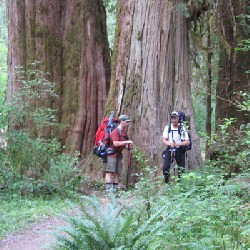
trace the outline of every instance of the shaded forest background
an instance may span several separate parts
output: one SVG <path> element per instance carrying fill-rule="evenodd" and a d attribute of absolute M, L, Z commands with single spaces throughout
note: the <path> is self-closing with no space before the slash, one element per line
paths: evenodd
<path fill-rule="evenodd" d="M 129 132 L 140 152 L 146 154 L 152 165 L 156 164 L 161 165 L 161 153 L 164 149 L 161 143 L 161 136 L 164 126 L 169 123 L 169 107 L 183 111 L 191 118 L 190 125 L 193 141 L 193 150 L 188 153 L 189 169 L 195 168 L 201 165 L 203 161 L 201 155 L 208 160 L 220 158 L 220 154 L 233 157 L 232 152 L 221 152 L 221 141 L 230 143 L 230 138 L 238 140 L 246 135 L 240 129 L 241 125 L 247 128 L 249 121 L 249 107 L 247 101 L 249 94 L 249 81 L 247 73 L 250 58 L 248 49 L 249 27 L 249 7 L 245 1 L 219 1 L 156 1 L 105 1 L 106 12 L 102 1 L 57 1 L 51 3 L 47 1 L 10 1 L 6 8 L 5 1 L 1 1 L 1 59 L 1 104 L 2 110 L 1 123 L 2 129 L 9 127 L 6 136 L 8 141 L 6 166 L 11 163 L 16 173 L 38 179 L 51 169 L 51 157 L 59 153 L 73 156 L 70 166 L 74 166 L 77 159 L 81 159 L 81 169 L 100 177 L 103 172 L 102 163 L 91 155 L 95 132 L 102 118 L 115 109 L 117 116 L 122 113 L 128 114 L 132 120 Z M 230 164 L 228 172 L 239 171 L 241 164 Z M 59 166 L 65 159 L 57 158 L 52 165 Z M 244 147 L 246 142 L 237 146 L 234 151 Z M 8 50 L 8 64 L 5 56 Z M 8 19 L 8 34 L 6 26 Z M 16 66 L 22 66 L 17 71 Z M 138 171 L 136 164 L 134 171 Z"/>
<path fill-rule="evenodd" d="M 63 208 L 71 212 L 64 215 L 69 226 L 60 229 L 56 248 L 73 249 L 182 249 L 249 249 L 249 183 L 250 139 L 249 109 L 249 49 L 249 1 L 182 0 L 91 0 L 0 0 L 0 208 L 0 244 L 7 243 L 2 238 L 11 233 L 22 229 L 28 223 L 52 216 Z M 94 134 L 102 118 L 108 116 L 113 109 L 117 115 L 127 113 L 132 121 L 128 133 L 135 143 L 129 187 L 125 192 L 121 188 L 115 196 L 104 196 L 104 163 L 91 153 L 94 142 Z M 162 132 L 169 119 L 170 104 L 173 109 L 185 112 L 190 120 L 189 124 L 194 148 L 188 152 L 188 163 L 187 170 L 178 182 L 172 170 L 170 185 L 163 183 L 161 154 L 164 148 L 161 141 Z M 125 150 L 124 155 L 125 163 L 121 183 L 125 183 L 128 172 Z M 68 198 L 72 201 L 69 208 Z M 104 200 L 107 205 L 103 210 Z"/>

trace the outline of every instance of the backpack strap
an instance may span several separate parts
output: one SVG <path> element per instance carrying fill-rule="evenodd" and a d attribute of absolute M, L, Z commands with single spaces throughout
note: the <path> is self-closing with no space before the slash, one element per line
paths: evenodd
<path fill-rule="evenodd" d="M 168 129 L 168 135 L 171 131 L 172 135 L 172 139 L 173 137 L 173 131 L 177 131 L 175 130 L 171 130 L 171 124 L 169 124 Z M 178 128 L 178 132 L 181 138 L 181 133 L 182 125 L 179 125 Z"/>
<path fill-rule="evenodd" d="M 171 122 L 168 126 L 168 135 L 171 131 Z"/>
<path fill-rule="evenodd" d="M 168 126 L 168 138 L 171 131 L 172 137 L 172 141 L 173 139 L 173 130 L 171 130 L 171 122 Z M 168 140 L 170 139 L 169 137 Z"/>
<path fill-rule="evenodd" d="M 178 132 L 181 137 L 181 132 L 182 126 L 181 123 L 178 127 Z"/>
<path fill-rule="evenodd" d="M 186 132 L 185 128 L 181 123 L 178 128 L 178 132 L 181 138 L 181 141 L 184 141 L 185 139 L 185 132 Z"/>

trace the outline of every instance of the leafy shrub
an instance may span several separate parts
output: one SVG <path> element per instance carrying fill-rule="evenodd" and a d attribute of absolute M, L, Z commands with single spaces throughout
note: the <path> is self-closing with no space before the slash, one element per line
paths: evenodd
<path fill-rule="evenodd" d="M 230 177 L 234 173 L 238 173 L 248 169 L 249 162 L 250 158 L 249 145 L 250 147 L 250 124 L 245 125 L 241 125 L 239 129 L 237 129 L 233 126 L 231 126 L 236 120 L 232 118 L 230 119 L 225 119 L 224 124 L 220 125 L 220 133 L 214 135 L 211 144 L 211 148 L 213 148 L 213 160 L 214 158 L 213 164 L 218 167 L 224 170 L 226 175 Z"/>
<path fill-rule="evenodd" d="M 63 153 L 64 154 L 59 155 L 56 157 L 51 159 L 50 161 L 50 165 L 49 169 L 46 173 L 44 178 L 47 183 L 49 183 L 55 187 L 58 191 L 65 191 L 69 189 L 75 190 L 78 185 L 79 185 L 81 181 L 81 177 L 79 175 L 79 171 L 80 170 L 75 167 L 78 161 L 78 154 L 77 154 L 73 157 L 67 154 Z"/>
<path fill-rule="evenodd" d="M 60 146 L 59 142 L 55 139 L 48 140 L 41 138 L 33 138 L 28 132 L 20 130 L 22 131 L 11 131 L 6 133 L 6 137 L 8 138 L 8 146 L 6 150 L 6 156 L 8 157 L 10 165 L 12 165 L 15 172 L 17 174 L 23 175 L 24 174 L 37 178 L 44 176 L 44 174 L 49 168 L 49 162 L 52 157 L 54 157 L 60 153 Z"/>
<path fill-rule="evenodd" d="M 65 154 L 58 153 L 58 154 L 51 156 L 51 158 L 48 158 L 48 167 L 38 176 L 33 174 L 32 170 L 36 171 L 35 168 L 30 168 L 27 172 L 22 174 L 17 171 L 10 163 L 6 163 L 0 167 L 0 186 L 13 192 L 22 195 L 49 195 L 53 193 L 57 193 L 64 194 L 77 189 L 77 187 L 81 181 L 81 178 L 78 173 L 80 169 L 74 168 L 78 160 L 76 155 L 75 157 Z M 45 156 L 48 157 L 48 155 L 45 151 Z M 40 169 L 38 165 L 38 169 Z"/>
<path fill-rule="evenodd" d="M 198 172 L 192 172 L 183 176 L 182 181 L 173 188 L 166 187 L 166 192 L 172 192 L 167 197 L 171 203 L 174 210 L 180 201 L 186 198 L 185 202 L 175 215 L 169 220 L 164 229 L 162 235 L 158 237 L 157 243 L 163 248 L 172 249 L 248 249 L 250 243 L 246 236 L 249 235 L 248 209 L 238 195 L 241 190 L 240 186 L 225 181 L 222 174 L 217 171 L 211 170 L 205 174 L 205 171 Z M 160 197 L 160 204 L 164 204 L 166 197 Z"/>
<path fill-rule="evenodd" d="M 73 208 L 74 216 L 67 214 L 63 217 L 70 225 L 59 229 L 57 236 L 58 241 L 55 249 L 160 249 L 235 249 L 246 249 L 250 248 L 249 233 L 249 205 L 241 199 L 244 191 L 239 184 L 231 180 L 227 182 L 223 177 L 223 172 L 218 169 L 207 167 L 198 171 L 183 174 L 182 181 L 172 185 L 162 184 L 161 188 L 151 180 L 141 179 L 142 183 L 137 186 L 138 190 L 134 192 L 130 191 L 128 195 L 117 199 L 112 196 L 103 204 L 104 200 L 99 201 L 96 197 L 85 197 L 80 209 Z M 151 198 L 142 194 L 147 193 L 151 194 Z"/>
<path fill-rule="evenodd" d="M 25 71 L 21 66 L 16 70 L 16 78 L 20 85 L 18 91 L 14 93 L 10 102 L 5 108 L 0 118 L 0 128 L 8 126 L 8 130 L 4 134 L 7 142 L 7 146 L 5 150 L 1 152 L 0 165 L 0 185 L 4 187 L 22 194 L 30 193 L 34 194 L 39 193 L 44 193 L 61 192 L 71 187 L 75 188 L 80 179 L 76 175 L 76 170 L 74 166 L 77 160 L 77 156 L 73 156 L 62 154 L 62 148 L 58 140 L 51 135 L 51 131 L 56 131 L 59 129 L 64 129 L 65 126 L 57 122 L 57 110 L 50 109 L 50 100 L 58 98 L 55 89 L 55 85 L 46 79 L 47 75 L 37 69 L 39 62 L 34 62 L 29 65 L 29 69 Z"/>
<path fill-rule="evenodd" d="M 50 102 L 54 97 L 54 101 L 59 98 L 56 92 L 55 84 L 47 80 L 49 74 L 41 71 L 37 69 L 40 62 L 33 62 L 28 65 L 28 69 L 24 71 L 23 67 L 17 67 L 15 72 L 15 76 L 19 85 L 18 90 L 12 94 L 11 100 L 9 102 L 7 106 L 7 112 L 9 117 L 9 127 L 13 130 L 17 127 L 18 129 L 27 130 L 36 136 L 40 137 L 44 136 L 45 128 L 52 127 L 56 127 L 60 126 L 56 118 L 57 110 L 50 109 Z"/>

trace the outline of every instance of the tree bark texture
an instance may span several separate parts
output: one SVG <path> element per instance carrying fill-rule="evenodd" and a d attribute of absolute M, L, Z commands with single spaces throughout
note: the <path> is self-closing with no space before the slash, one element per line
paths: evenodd
<path fill-rule="evenodd" d="M 26 48 L 25 44 L 25 40 L 22 35 L 25 30 L 25 22 L 24 1 L 7 1 L 8 7 L 8 80 L 9 82 L 7 86 L 7 93 L 6 97 L 8 102 L 10 101 L 13 92 L 17 91 L 19 84 L 16 80 L 14 74 L 16 66 L 21 65 L 25 65 L 25 52 Z M 12 28 L 16 26 L 16 29 Z"/>
<path fill-rule="evenodd" d="M 110 71 L 109 54 L 105 22 L 105 10 L 100 0 L 56 0 L 52 1 L 48 0 L 11 0 L 8 2 L 9 22 L 9 56 L 8 60 L 9 70 L 9 81 L 7 93 L 7 100 L 10 100 L 13 92 L 18 91 L 18 83 L 13 76 L 14 68 L 19 65 L 24 66 L 26 69 L 29 62 L 36 60 L 40 62 L 40 70 L 51 73 L 48 80 L 55 83 L 57 88 L 57 93 L 60 97 L 60 101 L 51 100 L 42 100 L 50 107 L 58 109 L 58 121 L 67 125 L 67 129 L 57 135 L 65 146 L 69 152 L 80 151 L 83 156 L 90 153 L 93 145 L 95 132 L 104 112 L 105 102 L 109 85 Z M 52 130 L 49 136 L 55 136 Z M 37 107 L 42 103 L 36 103 Z"/>
<path fill-rule="evenodd" d="M 212 93 L 212 53 L 211 51 L 207 51 L 207 66 L 208 64 L 207 71 L 207 75 L 208 77 L 206 87 L 206 92 L 208 93 L 206 96 L 206 115 L 207 113 L 206 120 L 206 152 L 205 156 L 207 160 L 210 159 L 211 149 L 209 143 L 210 140 L 211 142 L 212 130 L 212 98 L 210 93 Z M 210 48 L 211 46 L 211 35 L 209 21 L 207 27 L 208 32 L 207 37 L 207 47 Z M 208 17 L 210 16 L 209 14 Z"/>
<path fill-rule="evenodd" d="M 225 118 L 237 118 L 239 124 L 245 124 L 250 122 L 250 117 L 249 113 L 240 112 L 238 107 L 236 106 L 237 102 L 242 101 L 240 97 L 234 94 L 237 92 L 242 91 L 249 92 L 250 90 L 250 86 L 249 75 L 245 72 L 249 70 L 250 60 L 249 52 L 240 52 L 235 50 L 242 42 L 242 40 L 249 38 L 249 34 L 247 31 L 247 26 L 242 25 L 241 20 L 239 16 L 242 15 L 247 14 L 247 1 L 240 1 L 234 0 L 230 1 L 222 0 L 219 3 L 221 44 L 220 42 L 219 80 L 217 87 L 216 116 L 217 122 L 220 123 Z"/>
<path fill-rule="evenodd" d="M 104 8 L 99 0 L 91 1 L 72 1 L 66 1 L 65 11 L 65 31 L 63 36 L 64 50 L 64 80 L 63 93 L 64 97 L 63 110 L 63 117 L 62 121 L 73 125 L 64 138 L 71 151 L 75 151 L 76 149 L 80 149 L 83 155 L 88 154 L 91 150 L 95 136 L 96 129 L 102 118 L 104 111 L 105 103 L 107 96 L 107 91 L 109 87 L 108 81 L 110 76 L 109 59 L 109 54 L 106 30 L 105 21 L 105 15 Z"/>
<path fill-rule="evenodd" d="M 200 151 L 199 139 L 196 130 L 195 119 L 191 101 L 189 50 L 188 29 L 188 20 L 179 12 L 175 8 L 177 4 L 183 2 L 178 0 L 174 1 L 158 1 L 142 0 L 132 1 L 119 0 L 117 3 L 117 20 L 118 24 L 116 34 L 115 45 L 112 64 L 111 83 L 111 88 L 107 104 L 106 112 L 115 109 L 118 115 L 122 113 L 128 114 L 132 121 L 129 130 L 129 135 L 134 141 L 136 146 L 145 152 L 154 160 L 159 163 L 163 161 L 159 159 L 164 148 L 162 141 L 162 135 L 164 127 L 170 122 L 170 104 L 175 110 L 184 111 L 191 119 L 191 128 L 193 140 L 193 150 L 188 152 L 189 157 L 189 168 L 194 168 L 202 162 Z"/>

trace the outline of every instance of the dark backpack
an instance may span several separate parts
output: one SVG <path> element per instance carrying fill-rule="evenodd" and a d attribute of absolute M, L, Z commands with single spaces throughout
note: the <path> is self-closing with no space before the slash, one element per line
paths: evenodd
<path fill-rule="evenodd" d="M 178 112 L 179 118 L 179 123 L 181 123 L 181 124 L 185 122 L 186 120 L 186 116 L 184 112 Z"/>
<path fill-rule="evenodd" d="M 101 157 L 102 158 L 105 163 L 106 161 L 106 157 L 108 154 L 112 154 L 115 153 L 115 150 L 109 147 L 110 145 L 110 137 L 111 133 L 119 124 L 119 120 L 116 118 L 114 118 L 114 112 L 111 112 L 111 114 L 109 118 L 104 118 L 101 123 L 97 130 L 95 137 L 95 146 L 93 149 L 93 153 L 99 157 Z"/>
<path fill-rule="evenodd" d="M 192 149 L 192 145 L 191 134 L 190 132 L 186 130 L 183 124 L 184 123 L 186 122 L 186 116 L 184 112 L 178 112 L 179 117 L 179 121 L 180 125 L 178 127 L 178 132 L 181 138 L 183 132 L 185 131 L 187 132 L 190 143 L 188 146 L 184 146 L 185 151 L 188 151 Z M 171 124 L 169 124 L 168 131 L 169 134 L 171 131 Z"/>

